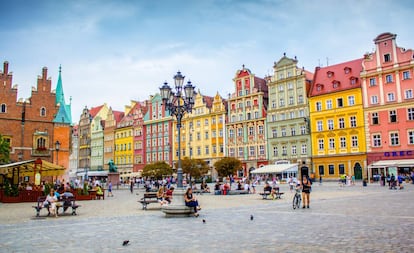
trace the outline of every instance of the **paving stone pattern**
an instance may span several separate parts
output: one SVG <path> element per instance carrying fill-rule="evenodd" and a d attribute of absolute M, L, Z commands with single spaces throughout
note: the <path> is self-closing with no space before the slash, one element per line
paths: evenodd
<path fill-rule="evenodd" d="M 35 211 L 30 209 L 32 203 L 15 204 L 16 215 L 20 215 L 18 209 L 24 209 L 24 217 L 14 217 L 15 220 L 7 221 L 5 212 L 10 212 L 10 204 L 0 204 L 0 252 L 163 252 L 342 252 L 414 252 L 414 185 L 407 185 L 404 190 L 389 190 L 377 185 L 346 187 L 340 187 L 335 183 L 327 183 L 321 186 L 315 184 L 312 191 L 310 209 L 293 210 L 291 203 L 293 195 L 284 184 L 282 188 L 286 193 L 282 200 L 262 200 L 260 195 L 221 196 L 207 195 L 197 196 L 204 207 L 197 218 L 168 218 L 155 207 L 144 212 L 136 201 L 139 197 L 126 190 L 116 190 L 114 199 L 108 198 L 102 202 L 96 201 L 78 202 L 86 207 L 84 211 L 80 206 L 78 216 L 49 217 L 34 218 Z M 98 215 L 102 210 L 102 204 L 107 215 L 93 216 L 94 205 Z M 122 246 L 123 240 L 130 240 L 129 245 Z M 126 199 L 132 200 L 126 205 Z M 115 211 L 128 208 L 122 212 Z M 252 214 L 254 219 L 250 220 Z"/>

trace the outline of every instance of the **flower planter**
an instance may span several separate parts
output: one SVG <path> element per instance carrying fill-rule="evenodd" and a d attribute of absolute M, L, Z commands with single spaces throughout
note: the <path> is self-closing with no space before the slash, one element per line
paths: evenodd
<path fill-rule="evenodd" d="M 90 200 L 92 199 L 90 195 L 75 195 L 75 199 L 78 201 L 86 200 Z"/>
<path fill-rule="evenodd" d="M 19 196 L 15 197 L 9 196 L 3 196 L 2 198 L 2 202 L 5 203 L 17 203 L 21 202 L 20 199 L 20 197 Z"/>

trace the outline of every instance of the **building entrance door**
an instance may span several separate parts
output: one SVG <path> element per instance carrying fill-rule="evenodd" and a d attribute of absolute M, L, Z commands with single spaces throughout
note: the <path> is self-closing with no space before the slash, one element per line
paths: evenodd
<path fill-rule="evenodd" d="M 362 169 L 360 164 L 358 163 L 356 163 L 354 167 L 354 175 L 356 180 L 361 180 L 362 178 Z"/>

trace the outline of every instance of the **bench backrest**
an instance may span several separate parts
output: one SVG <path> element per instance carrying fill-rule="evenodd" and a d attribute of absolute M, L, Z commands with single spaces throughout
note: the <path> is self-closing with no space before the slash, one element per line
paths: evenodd
<path fill-rule="evenodd" d="M 144 198 L 157 198 L 157 193 L 144 193 Z"/>

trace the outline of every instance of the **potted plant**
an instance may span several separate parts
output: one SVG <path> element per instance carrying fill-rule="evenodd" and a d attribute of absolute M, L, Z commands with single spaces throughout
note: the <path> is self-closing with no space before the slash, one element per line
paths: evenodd
<path fill-rule="evenodd" d="M 3 202 L 6 203 L 16 203 L 20 202 L 19 193 L 17 185 L 11 185 L 9 181 L 10 180 L 5 180 L 5 184 L 4 195 L 2 199 Z"/>

